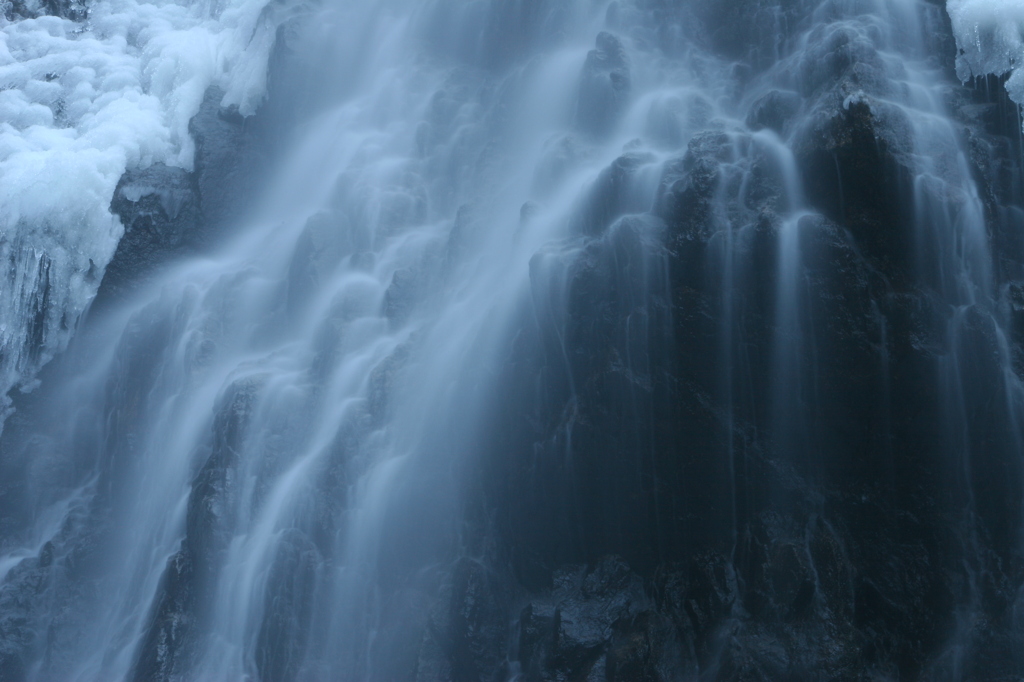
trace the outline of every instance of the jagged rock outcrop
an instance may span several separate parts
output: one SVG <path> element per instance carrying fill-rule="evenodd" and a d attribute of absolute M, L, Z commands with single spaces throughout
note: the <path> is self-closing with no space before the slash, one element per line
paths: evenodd
<path fill-rule="evenodd" d="M 601 174 L 578 214 L 574 238 L 539 251 L 531 263 L 533 321 L 520 326 L 502 385 L 507 392 L 482 466 L 503 549 L 522 591 L 511 609 L 517 628 L 509 658 L 523 680 L 816 679 L 1015 679 L 1024 672 L 1012 607 L 1024 582 L 1020 542 L 1022 469 L 1009 428 L 999 311 L 983 304 L 952 306 L 950 281 L 920 264 L 941 262 L 941 216 L 921 214 L 923 206 L 963 207 L 955 166 L 933 170 L 939 182 L 923 187 L 912 113 L 886 100 L 896 88 L 869 32 L 851 22 L 822 23 L 809 33 L 799 61 L 761 77 L 783 83 L 749 104 L 746 133 L 712 126 L 694 136 L 684 154 L 666 163 L 654 215 L 639 216 L 627 190 L 645 158 L 629 151 Z M 1011 320 L 1022 319 L 1016 181 L 1009 176 L 1012 127 L 964 89 L 952 88 L 963 128 L 942 140 L 968 139 L 994 242 L 997 287 Z M 800 3 L 744 3 L 735 26 L 720 25 L 714 37 L 732 50 L 763 29 L 762 19 L 799 27 Z M 956 416 L 938 399 L 954 365 L 966 377 Z M 799 255 L 800 273 L 792 291 L 780 280 L 786 248 Z M 755 70 L 774 63 L 762 50 L 745 53 Z M 592 575 L 611 576 L 599 598 L 586 585 Z M 793 201 L 805 201 L 810 213 L 784 221 Z M 966 425 L 964 433 L 951 434 L 942 416 Z M 800 176 L 803 193 L 794 199 L 788 176 Z M 780 364 L 793 376 L 778 394 Z M 1020 348 L 1018 323 L 1009 347 Z M 459 679 L 448 673 L 425 679 Z"/>
<path fill-rule="evenodd" d="M 588 53 L 582 72 L 576 108 L 576 125 L 582 132 L 595 136 L 603 136 L 611 132 L 627 104 L 631 86 L 629 63 L 625 48 L 620 40 L 610 33 L 600 32 L 596 39 L 596 47 Z"/>
<path fill-rule="evenodd" d="M 185 532 L 180 550 L 168 560 L 152 615 L 133 667 L 132 679 L 139 682 L 172 680 L 188 676 L 191 665 L 195 662 L 196 642 L 208 603 L 204 598 L 211 590 L 218 559 L 226 551 L 231 535 L 237 481 L 238 451 L 243 447 L 242 436 L 253 414 L 261 386 L 260 377 L 238 380 L 226 391 L 214 421 L 210 454 L 193 480 L 188 501 Z M 277 624 L 270 618 L 266 627 L 273 628 Z M 287 664 L 271 662 L 270 669 Z"/>
<path fill-rule="evenodd" d="M 111 205 L 111 212 L 117 215 L 125 227 L 125 232 L 106 271 L 97 296 L 97 305 L 101 307 L 124 297 L 174 259 L 215 243 L 245 209 L 247 197 L 253 192 L 265 162 L 266 150 L 253 132 L 263 122 L 249 120 L 219 106 L 224 93 L 212 87 L 206 94 L 199 111 L 188 126 L 196 146 L 193 172 L 158 164 L 126 173 L 120 180 Z"/>

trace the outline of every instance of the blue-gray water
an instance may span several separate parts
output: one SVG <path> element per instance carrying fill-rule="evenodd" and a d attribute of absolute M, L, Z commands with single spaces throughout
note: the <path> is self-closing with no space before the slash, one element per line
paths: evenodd
<path fill-rule="evenodd" d="M 129 230 L 67 352 L 46 367 L 34 392 L 17 395 L 0 447 L 0 680 L 68 681 L 513 680 L 1011 680 L 1023 675 L 1024 222 L 1018 113 L 994 80 L 961 85 L 952 70 L 956 51 L 944 6 L 923 0 L 752 0 L 740 2 L 383 0 L 278 7 L 268 102 L 252 121 L 211 97 L 190 130 L 200 140 L 194 169 L 123 176 L 113 206 Z M 144 235 L 204 221 L 210 233 L 178 248 Z"/>

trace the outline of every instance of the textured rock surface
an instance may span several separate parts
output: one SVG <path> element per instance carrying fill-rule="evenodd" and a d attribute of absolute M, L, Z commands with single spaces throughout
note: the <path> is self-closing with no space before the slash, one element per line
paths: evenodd
<path fill-rule="evenodd" d="M 125 226 L 125 232 L 101 282 L 97 305 L 102 306 L 124 297 L 174 259 L 214 244 L 243 212 L 265 164 L 265 145 L 252 132 L 262 124 L 262 120 L 245 119 L 233 111 L 220 107 L 224 92 L 212 87 L 206 94 L 199 112 L 188 125 L 196 146 L 193 172 L 160 164 L 127 173 L 121 178 L 110 207 Z"/>
<path fill-rule="evenodd" d="M 632 216 L 627 187 L 644 160 L 628 153 L 601 173 L 575 227 L 580 237 L 537 253 L 530 265 L 536 326 L 523 325 L 511 348 L 504 416 L 496 424 L 484 484 L 520 593 L 507 610 L 515 628 L 501 645 L 522 680 L 1017 679 L 1024 675 L 1021 635 L 1013 616 L 1024 580 L 1024 557 L 1020 555 L 1022 464 L 1008 443 L 997 311 L 945 303 L 942 274 L 920 270 L 921 246 L 913 238 L 917 165 L 907 144 L 912 123 L 902 109 L 880 102 L 894 87 L 871 40 L 852 24 L 839 22 L 812 30 L 791 88 L 771 90 L 748 107 L 747 126 L 789 138 L 808 204 L 816 211 L 788 229 L 779 221 L 787 200 L 785 174 L 768 144 L 763 154 L 746 154 L 757 137 L 713 128 L 694 136 L 683 156 L 666 163 L 654 215 Z M 993 234 L 998 284 L 1010 319 L 1022 319 L 1020 226 L 1017 122 L 999 89 L 952 89 L 951 99 Z M 776 362 L 779 234 L 795 228 L 803 267 L 798 309 L 813 325 L 808 352 L 796 360 L 807 430 L 766 406 Z M 799 25 L 801 3 L 736 3 L 714 35 L 728 51 L 744 47 L 754 69 L 771 65 L 772 25 Z M 943 366 L 952 361 L 980 380 L 965 391 L 966 433 L 952 437 L 938 416 Z M 483 675 L 458 676 L 451 662 L 424 680 L 494 679 Z M 723 229 L 732 227 L 731 266 L 723 258 Z M 1011 346 L 1019 358 L 1024 323 L 1014 323 Z M 966 463 L 956 461 L 962 445 L 974 455 Z"/>
<path fill-rule="evenodd" d="M 628 58 L 620 40 L 610 33 L 602 32 L 596 37 L 596 47 L 588 53 L 581 77 L 576 116 L 577 125 L 583 132 L 598 136 L 610 133 L 627 102 L 630 90 L 630 72 Z"/>
<path fill-rule="evenodd" d="M 185 534 L 180 550 L 168 560 L 148 630 L 138 651 L 132 678 L 138 682 L 174 680 L 189 676 L 189 665 L 194 664 L 197 634 L 204 615 L 205 597 L 210 591 L 214 570 L 231 537 L 230 522 L 238 477 L 236 469 L 241 436 L 253 414 L 260 390 L 259 379 L 239 380 L 227 390 L 214 421 L 214 436 L 211 452 L 192 482 L 192 490 L 189 498 Z M 272 661 L 264 666 L 272 669 L 287 666 L 287 659 L 282 662 Z M 296 567 L 296 580 L 302 581 L 301 567 Z M 268 619 L 268 627 L 275 627 L 274 619 Z"/>

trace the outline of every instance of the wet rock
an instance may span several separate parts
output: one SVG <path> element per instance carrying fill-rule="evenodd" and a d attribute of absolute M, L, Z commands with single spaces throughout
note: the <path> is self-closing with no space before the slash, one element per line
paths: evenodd
<path fill-rule="evenodd" d="M 94 612 L 90 611 L 101 579 L 96 569 L 103 565 L 104 551 L 98 541 L 103 532 L 96 528 L 97 515 L 82 508 L 75 508 L 54 536 L 41 547 L 36 555 L 26 557 L 9 568 L 0 587 L 0 679 L 4 682 L 22 682 L 34 675 L 47 679 L 66 679 L 81 661 L 71 652 L 89 638 L 90 627 L 94 626 Z"/>
<path fill-rule="evenodd" d="M 808 547 L 813 563 L 817 587 L 821 594 L 827 608 L 839 617 L 849 617 L 853 611 L 853 570 L 840 539 L 828 524 L 820 517 L 814 521 L 811 538 Z"/>
<path fill-rule="evenodd" d="M 656 526 L 650 516 L 654 511 L 640 507 L 650 480 L 643 475 L 644 466 L 661 466 L 658 462 L 641 462 L 634 458 L 655 435 L 638 428 L 626 415 L 639 408 L 670 412 L 682 404 L 703 411 L 691 401 L 676 400 L 666 374 L 670 350 L 660 342 L 668 332 L 668 292 L 665 274 L 667 254 L 657 242 L 663 231 L 660 221 L 649 216 L 628 216 L 615 223 L 601 239 L 581 243 L 575 241 L 537 253 L 531 264 L 534 310 L 539 325 L 530 368 L 518 373 L 525 387 L 539 375 L 545 382 L 544 413 L 536 423 L 537 451 L 546 453 L 541 460 L 558 469 L 570 433 L 573 471 L 545 469 L 548 473 L 530 472 L 529 458 L 514 457 L 508 464 L 522 467 L 524 476 L 548 475 L 558 482 L 571 475 L 578 507 L 565 517 L 567 523 L 578 523 L 585 535 L 562 541 L 562 551 L 570 551 L 578 542 L 590 549 L 576 560 L 596 560 L 608 546 L 617 546 L 631 563 L 642 564 Z M 516 473 L 500 485 L 525 485 L 531 500 L 530 484 Z M 666 489 L 666 504 L 673 504 L 672 478 L 657 479 Z M 658 428 L 668 428 L 672 418 L 666 415 Z M 527 507 L 522 508 L 528 518 L 534 515 Z M 544 534 L 544 527 L 538 526 L 532 530 Z M 556 500 L 559 505 L 573 500 Z"/>
<path fill-rule="evenodd" d="M 463 205 L 458 208 L 445 248 L 444 261 L 445 274 L 449 275 L 455 268 L 464 263 L 475 246 L 479 245 L 481 229 L 474 206 L 469 205 Z M 520 230 L 529 218 L 530 212 L 529 204 L 524 204 L 520 212 Z"/>
<path fill-rule="evenodd" d="M 45 625 L 39 621 L 40 600 L 50 581 L 52 570 L 53 548 L 47 545 L 38 557 L 26 558 L 11 569 L 0 588 L 0 682 L 18 682 L 28 678 L 30 664 L 38 655 L 38 651 L 45 643 Z"/>
<path fill-rule="evenodd" d="M 799 94 L 789 91 L 772 90 L 757 99 L 751 106 L 746 118 L 746 125 L 752 130 L 756 131 L 764 129 L 769 129 L 781 136 L 785 135 L 791 127 L 796 116 L 802 107 L 803 101 Z"/>
<path fill-rule="evenodd" d="M 542 158 L 538 162 L 532 185 L 534 195 L 540 198 L 545 198 L 550 196 L 559 188 L 561 184 L 583 161 L 587 159 L 591 151 L 589 147 L 576 136 L 572 135 L 558 135 L 545 142 Z"/>
<path fill-rule="evenodd" d="M 348 223 L 344 216 L 331 211 L 324 211 L 315 214 L 308 219 L 305 227 L 295 247 L 289 272 L 288 295 L 288 310 L 296 311 L 315 294 L 321 284 L 325 282 L 339 265 L 344 257 L 351 254 L 356 250 Z"/>
<path fill-rule="evenodd" d="M 367 399 L 371 423 L 375 426 L 382 425 L 393 397 L 393 392 L 398 373 L 402 371 L 408 359 L 411 346 L 408 342 L 397 347 L 392 353 L 373 369 L 370 375 Z"/>
<path fill-rule="evenodd" d="M 692 560 L 688 573 L 688 592 L 683 607 L 692 625 L 696 639 L 695 643 L 698 656 L 706 661 L 712 656 L 717 646 L 717 641 L 721 633 L 719 629 L 731 614 L 736 601 L 737 591 L 735 572 L 730 562 L 720 554 L 708 551 L 697 556 Z"/>
<path fill-rule="evenodd" d="M 970 87 L 958 91 L 951 105 L 964 126 L 963 131 L 972 169 L 979 181 L 977 185 L 980 198 L 985 205 L 985 219 L 990 231 L 994 264 L 1002 281 L 1018 280 L 1024 277 L 1024 211 L 1019 198 L 1024 194 L 1024 179 L 1019 170 L 1021 155 L 1020 119 L 1017 104 L 1009 100 L 1004 84 L 1005 78 L 989 77 L 975 80 Z"/>
<path fill-rule="evenodd" d="M 884 271 L 906 277 L 912 265 L 912 233 L 905 227 L 914 223 L 909 208 L 912 204 L 914 173 L 902 147 L 905 136 L 895 123 L 881 117 L 875 105 L 865 101 L 851 101 L 837 106 L 822 105 L 798 136 L 795 151 L 804 178 L 807 196 L 814 206 L 835 222 L 846 227 L 866 253 L 876 260 Z"/>
<path fill-rule="evenodd" d="M 583 570 L 571 567 L 559 571 L 554 578 L 553 598 L 558 607 L 559 619 L 556 635 L 557 655 L 582 664 L 609 640 L 615 623 L 635 615 L 645 606 L 646 600 L 641 582 L 620 557 L 603 557 L 593 566 Z"/>
<path fill-rule="evenodd" d="M 1020 343 L 1024 340 L 1024 282 L 1018 281 L 1011 281 L 1005 287 L 1003 294 L 1004 307 L 1010 323 L 1009 328 L 1015 341 L 1010 350 L 1012 355 L 1014 368 L 1019 376 L 1024 376 L 1024 344 Z"/>
<path fill-rule="evenodd" d="M 509 636 L 508 619 L 508 606 L 497 576 L 491 573 L 478 562 L 460 558 L 451 571 L 449 582 L 443 588 L 439 606 L 430 619 L 417 663 L 416 682 L 496 682 L 507 678 L 508 673 L 505 655 Z"/>
<path fill-rule="evenodd" d="M 44 0 L 44 5 L 48 13 L 54 16 L 58 16 L 75 21 L 85 21 L 88 17 L 88 3 L 83 0 Z"/>
<path fill-rule="evenodd" d="M 702 95 L 695 93 L 682 96 L 670 96 L 653 102 L 647 116 L 645 139 L 650 139 L 655 145 L 668 149 L 677 149 L 687 142 L 687 136 L 690 131 L 708 129 L 715 111 L 714 105 Z"/>
<path fill-rule="evenodd" d="M 783 612 L 790 618 L 798 618 L 808 615 L 812 607 L 816 592 L 814 575 L 811 567 L 811 563 L 802 546 L 795 543 L 788 543 L 777 547 L 771 559 L 770 580 L 775 599 Z"/>
<path fill-rule="evenodd" d="M 419 301 L 421 289 L 420 272 L 413 268 L 403 268 L 395 271 L 384 297 L 383 310 L 385 316 L 395 324 L 400 324 L 406 321 L 412 313 Z"/>
<path fill-rule="evenodd" d="M 964 434 L 963 452 L 969 453 L 969 479 L 973 489 L 984 491 L 984 495 L 975 500 L 975 511 L 995 553 L 1002 556 L 1002 563 L 1009 565 L 1017 560 L 1016 538 L 1020 537 L 1024 520 L 1024 501 L 1020 492 L 1024 487 L 1024 462 L 1020 461 L 1014 442 L 1015 435 L 1006 431 L 1005 425 L 1014 421 L 1005 397 L 1011 389 L 1006 383 L 1000 339 L 1001 332 L 993 315 L 977 306 L 971 306 L 953 319 L 953 346 L 958 370 L 973 379 L 963 387 L 962 398 L 967 405 L 986 406 L 971 416 L 968 433 Z"/>
<path fill-rule="evenodd" d="M 473 41 L 473 46 L 467 50 L 473 63 L 480 63 L 489 67 L 504 66 L 518 58 L 525 50 L 534 49 L 557 37 L 571 14 L 558 0 L 538 0 L 530 3 L 496 3 L 483 6 L 482 11 L 483 34 L 481 38 Z"/>
<path fill-rule="evenodd" d="M 883 59 L 876 44 L 876 37 L 868 24 L 854 21 L 844 21 L 837 17 L 837 21 L 817 23 L 806 35 L 807 47 L 797 53 L 795 66 L 798 70 L 800 92 L 806 97 L 819 100 L 824 93 L 840 89 L 846 95 L 860 91 L 877 96 L 885 94 L 892 85 L 887 76 Z"/>
<path fill-rule="evenodd" d="M 725 132 L 707 131 L 697 134 L 690 142 L 686 153 L 681 159 L 667 166 L 662 183 L 662 191 L 659 201 L 658 212 L 667 222 L 673 242 L 698 240 L 703 241 L 723 227 L 713 210 L 722 178 L 722 165 L 731 159 L 733 152 L 730 138 Z"/>
<path fill-rule="evenodd" d="M 743 60 L 758 70 L 769 67 L 777 60 L 780 46 L 791 40 L 800 28 L 800 19 L 805 15 L 809 3 L 804 0 L 740 0 L 724 5 L 714 0 L 702 0 L 695 5 L 711 40 L 718 50 L 733 58 Z"/>
<path fill-rule="evenodd" d="M 655 629 L 656 616 L 650 612 L 644 612 L 631 619 L 620 619 L 613 627 L 613 634 L 608 646 L 605 661 L 604 679 L 608 682 L 660 682 L 671 668 L 659 666 L 659 654 L 658 647 L 665 635 Z M 674 666 L 674 660 L 670 665 Z"/>
<path fill-rule="evenodd" d="M 253 414 L 263 381 L 259 376 L 239 380 L 232 384 L 221 399 L 214 422 L 210 454 L 194 479 L 188 501 L 185 536 L 180 550 L 169 559 L 158 591 L 155 608 L 136 655 L 130 678 L 137 681 L 165 681 L 187 676 L 199 644 L 198 636 L 207 609 L 203 598 L 208 594 L 230 537 L 236 466 L 247 426 Z"/>
<path fill-rule="evenodd" d="M 601 235 L 618 218 L 626 214 L 646 212 L 650 207 L 650 197 L 645 196 L 642 170 L 652 165 L 654 158 L 652 154 L 640 152 L 628 152 L 618 158 L 607 168 L 602 171 L 588 192 L 582 206 L 575 216 L 576 230 L 589 236 Z"/>
<path fill-rule="evenodd" d="M 965 679 L 976 680 L 990 680 L 994 682 L 1014 682 L 1024 676 L 1024 639 L 1019 632 L 1008 632 L 1002 628 L 993 628 L 986 624 L 981 624 L 976 638 L 980 643 L 977 654 L 971 657 L 963 673 Z M 941 660 L 929 673 L 936 677 L 943 675 L 951 676 L 959 672 L 957 660 Z"/>
<path fill-rule="evenodd" d="M 262 680 L 282 680 L 297 679 L 307 650 L 314 607 L 313 599 L 317 581 L 317 571 L 323 561 L 317 547 L 297 529 L 290 529 L 281 543 L 267 579 L 277 589 L 268 594 L 256 647 L 256 664 Z"/>
<path fill-rule="evenodd" d="M 743 603 L 748 612 L 760 620 L 775 621 L 795 621 L 809 616 L 814 612 L 818 599 L 818 581 L 813 560 L 804 537 L 797 534 L 798 528 L 787 527 L 790 521 L 768 513 L 756 520 L 744 532 L 737 555 L 737 563 L 744 586 Z"/>
<path fill-rule="evenodd" d="M 828 34 L 834 60 L 808 72 L 816 109 L 794 136 L 796 154 L 812 204 L 822 213 L 783 225 L 784 191 L 778 160 L 756 146 L 757 137 L 710 130 L 695 136 L 683 158 L 667 164 L 655 212 L 663 221 L 667 283 L 644 292 L 648 312 L 667 301 L 671 312 L 670 360 L 647 347 L 652 372 L 631 374 L 633 385 L 608 382 L 609 368 L 628 346 L 619 335 L 630 259 L 605 260 L 616 222 L 602 239 L 582 239 L 541 252 L 531 264 L 539 338 L 518 337 L 514 362 L 525 379 L 510 401 L 533 395 L 524 387 L 542 385 L 544 409 L 527 412 L 515 428 L 497 429 L 527 453 L 502 471 L 501 499 L 512 500 L 503 518 L 520 580 L 536 595 L 552 580 L 552 600 L 533 599 L 520 616 L 520 659 L 526 679 L 656 679 L 661 662 L 724 680 L 827 679 L 917 678 L 950 640 L 956 603 L 963 603 L 971 560 L 985 565 L 986 613 L 1002 613 L 1017 579 L 1010 558 L 971 558 L 949 530 L 961 505 L 932 457 L 946 448 L 941 429 L 925 415 L 938 414 L 935 368 L 960 342 L 973 350 L 955 360 L 983 379 L 964 394 L 968 405 L 994 405 L 1001 390 L 991 319 L 977 310 L 961 311 L 960 341 L 949 335 L 955 312 L 923 284 L 913 284 L 908 224 L 907 119 L 871 99 L 829 89 L 825 72 L 839 72 L 846 86 L 878 76 L 874 57 L 860 71 L 858 47 L 840 33 Z M 763 406 L 738 396 L 770 392 L 778 343 L 779 242 L 784 229 L 791 230 L 801 257 L 800 284 L 792 302 L 803 336 L 814 349 L 796 359 L 797 399 L 816 426 L 812 437 L 794 441 Z M 570 563 L 620 551 L 652 581 L 652 607 L 617 616 L 609 634 L 606 619 L 589 620 L 583 586 L 572 587 Z M 979 452 L 977 477 L 993 471 L 1009 484 L 976 478 L 979 488 L 993 491 L 992 504 L 978 507 L 985 538 L 1001 537 L 1013 523 L 995 521 L 995 508 L 1016 509 L 1005 494 L 1018 476 L 990 427 L 1003 419 L 998 408 L 972 416 L 970 452 Z M 724 411 L 721 378 L 707 360 L 720 356 L 729 313 L 743 344 L 731 367 L 743 376 Z M 635 399 L 628 407 L 651 418 L 648 434 L 627 433 L 609 407 L 624 391 Z M 629 505 L 634 499 L 658 500 L 656 515 Z M 708 549 L 737 529 L 737 548 Z M 1011 317 L 1020 297 L 1011 285 L 1004 296 Z M 657 482 L 634 484 L 630 472 L 640 470 Z M 726 256 L 743 280 L 725 280 Z M 639 549 L 640 543 L 658 546 L 656 557 Z M 603 194 L 615 200 L 615 184 L 608 183 Z M 727 290 L 732 314 L 720 304 Z M 670 646 L 659 628 L 668 623 Z M 559 602 L 558 592 L 580 596 Z"/>
<path fill-rule="evenodd" d="M 628 57 L 621 41 L 611 33 L 601 32 L 596 39 L 596 48 L 588 53 L 582 72 L 576 112 L 576 125 L 581 131 L 596 137 L 606 136 L 612 131 L 627 104 L 631 89 L 631 80 Z"/>
<path fill-rule="evenodd" d="M 224 92 L 216 88 L 209 88 L 198 112 L 189 123 L 189 132 L 195 143 L 194 172 L 196 185 L 198 189 L 205 226 L 210 234 L 199 234 L 203 242 L 213 239 L 217 230 L 229 227 L 232 221 L 245 206 L 250 197 L 263 164 L 263 152 L 254 142 L 251 130 L 255 122 L 240 115 L 234 110 L 221 107 Z"/>
<path fill-rule="evenodd" d="M 803 365 L 800 369 L 800 385 L 809 387 L 812 375 L 818 386 L 806 398 L 817 402 L 815 417 L 820 423 L 830 454 L 824 467 L 832 479 L 838 481 L 845 477 L 871 479 L 877 467 L 884 466 L 885 436 L 869 425 L 884 423 L 886 404 L 879 404 L 877 397 L 886 395 L 885 363 L 889 361 L 888 334 L 891 328 L 874 299 L 890 287 L 842 228 L 821 218 L 808 217 L 798 224 L 801 254 L 806 267 L 807 297 L 797 301 L 807 319 L 815 321 L 811 342 L 832 358 L 829 362 Z M 798 463 L 810 477 L 816 465 L 792 451 L 790 461 Z"/>
<path fill-rule="evenodd" d="M 264 155 L 252 130 L 257 124 L 219 106 L 224 92 L 211 87 L 206 93 L 199 111 L 188 126 L 196 145 L 193 171 L 157 164 L 145 168 L 128 170 L 120 180 L 110 207 L 125 225 L 125 233 L 104 273 L 95 305 L 101 308 L 130 294 L 132 290 L 152 277 L 160 266 L 218 240 L 244 207 L 263 167 Z"/>
<path fill-rule="evenodd" d="M 661 632 L 653 634 L 655 617 L 647 610 L 648 602 L 640 578 L 619 557 L 604 557 L 591 567 L 571 566 L 560 570 L 554 577 L 554 585 L 549 600 L 530 602 L 519 616 L 519 661 L 526 680 L 575 680 L 656 679 L 655 664 L 660 653 L 654 640 L 660 641 Z"/>
<path fill-rule="evenodd" d="M 555 640 L 557 630 L 560 626 L 560 616 L 553 605 L 541 603 L 530 603 L 525 606 L 519 616 L 519 637 L 518 660 L 524 673 L 533 679 L 539 679 L 545 666 L 546 650 Z"/>
<path fill-rule="evenodd" d="M 199 193 L 193 176 L 182 169 L 156 164 L 145 169 L 129 171 L 120 179 L 110 209 L 121 219 L 125 232 L 109 265 L 104 274 L 103 297 L 119 298 L 128 294 L 131 288 L 165 262 L 186 252 L 199 227 L 200 220 Z"/>
<path fill-rule="evenodd" d="M 780 639 L 772 634 L 761 631 L 745 632 L 729 642 L 723 654 L 719 675 L 720 679 L 765 682 L 778 679 L 786 679 L 798 665 L 790 658 L 791 653 Z"/>

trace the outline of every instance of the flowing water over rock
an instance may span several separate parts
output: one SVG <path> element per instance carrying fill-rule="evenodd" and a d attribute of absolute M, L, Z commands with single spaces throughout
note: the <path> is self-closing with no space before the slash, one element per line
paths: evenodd
<path fill-rule="evenodd" d="M 994 77 L 963 87 L 955 77 L 956 43 L 945 7 L 925 0 L 549 1 L 386 0 L 278 7 L 270 96 L 260 115 L 246 120 L 213 88 L 191 122 L 195 168 L 128 167 L 109 205 L 127 229 L 99 287 L 99 298 L 67 353 L 43 370 L 40 389 L 18 397 L 0 440 L 0 680 L 364 681 L 703 680 L 1009 680 L 1024 677 L 1024 206 L 1018 111 Z"/>

